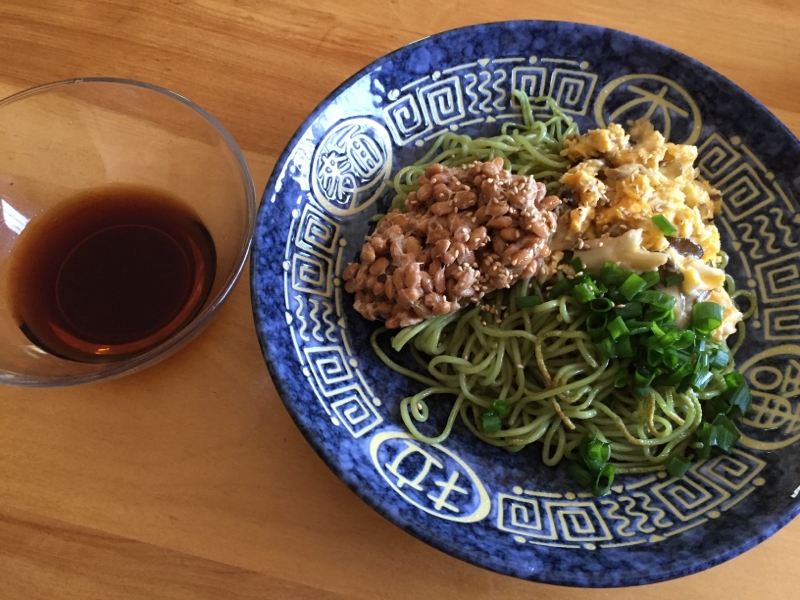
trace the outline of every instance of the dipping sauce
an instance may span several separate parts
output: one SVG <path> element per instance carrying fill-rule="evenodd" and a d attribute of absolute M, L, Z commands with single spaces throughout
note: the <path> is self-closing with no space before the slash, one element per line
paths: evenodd
<path fill-rule="evenodd" d="M 149 350 L 186 325 L 201 308 L 210 291 L 216 271 L 216 254 L 213 239 L 197 214 L 183 202 L 162 191 L 147 187 L 122 184 L 85 191 L 33 219 L 22 232 L 12 251 L 8 293 L 13 315 L 20 328 L 32 343 L 50 354 L 73 361 L 96 363 L 120 360 Z"/>

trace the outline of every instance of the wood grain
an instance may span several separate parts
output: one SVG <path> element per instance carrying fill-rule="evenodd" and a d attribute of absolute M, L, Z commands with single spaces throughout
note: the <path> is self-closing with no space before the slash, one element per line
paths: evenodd
<path fill-rule="evenodd" d="M 344 599 L 345 596 L 296 583 L 165 549 L 152 545 L 15 511 L 0 513 L 0 527 L 4 543 L 0 549 L 0 581 L 4 582 L 3 597 L 49 600 L 55 597 L 79 600 L 98 598 L 113 600 L 135 597 L 203 600 L 220 599 L 243 600 L 261 598 Z"/>
<path fill-rule="evenodd" d="M 121 380 L 64 390 L 0 389 L 0 599 L 235 598 L 518 598 L 651 599 L 797 598 L 800 572 L 793 567 L 800 552 L 800 522 L 793 523 L 757 548 L 727 563 L 691 577 L 637 589 L 580 591 L 530 583 L 490 573 L 439 553 L 382 519 L 339 482 L 308 446 L 284 410 L 262 360 L 253 326 L 246 275 L 216 319 L 195 342 L 160 365 Z M 4 0 L 0 5 L 0 96 L 47 81 L 77 76 L 103 75 L 143 79 L 172 89 L 199 103 L 220 119 L 245 150 L 260 191 L 282 149 L 309 111 L 344 79 L 384 53 L 433 32 L 482 21 L 516 18 L 562 19 L 610 26 L 655 39 L 693 56 L 732 79 L 764 103 L 793 131 L 800 134 L 800 5 L 791 1 L 731 1 L 723 11 L 714 0 L 655 2 L 566 0 L 558 3 L 425 1 L 191 0 Z"/>

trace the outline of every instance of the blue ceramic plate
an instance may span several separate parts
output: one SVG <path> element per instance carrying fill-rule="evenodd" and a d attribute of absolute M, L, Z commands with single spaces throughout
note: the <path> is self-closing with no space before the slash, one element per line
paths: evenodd
<path fill-rule="evenodd" d="M 286 407 L 305 436 L 338 477 L 388 520 L 442 551 L 494 571 L 541 582 L 579 586 L 626 586 L 660 581 L 696 572 L 738 555 L 773 534 L 799 512 L 800 501 L 800 307 L 800 145 L 795 137 L 757 101 L 719 74 L 680 53 L 638 37 L 603 28 L 559 22 L 510 22 L 467 27 L 424 39 L 381 58 L 343 84 L 316 109 L 296 133 L 276 166 L 261 203 L 252 254 L 252 301 L 258 333 L 267 363 Z M 696 464 L 682 480 L 656 475 L 619 477 L 609 496 L 590 498 L 568 476 L 563 465 L 553 469 L 541 465 L 538 446 L 513 455 L 476 441 L 461 424 L 444 444 L 430 447 L 410 439 L 399 419 L 398 402 L 419 386 L 391 372 L 374 356 L 367 339 L 375 326 L 352 311 L 352 297 L 342 289 L 341 272 L 359 251 L 374 214 L 385 209 L 392 195 L 384 180 L 421 155 L 433 138 L 446 129 L 473 134 L 494 134 L 505 120 L 519 116 L 510 93 L 515 87 L 532 95 L 551 94 L 583 130 L 648 115 L 670 141 L 698 145 L 700 174 L 725 194 L 724 212 L 717 220 L 737 285 L 756 291 L 760 310 L 747 324 L 747 343 L 736 358 L 754 393 L 754 412 L 745 420 L 742 440 L 733 453 Z M 441 429 L 443 411 L 432 416 Z"/>

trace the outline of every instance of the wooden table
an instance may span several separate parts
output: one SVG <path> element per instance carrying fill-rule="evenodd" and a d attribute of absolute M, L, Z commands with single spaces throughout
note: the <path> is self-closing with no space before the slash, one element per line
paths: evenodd
<path fill-rule="evenodd" d="M 636 589 L 586 591 L 534 584 L 484 571 L 433 550 L 378 516 L 333 476 L 304 440 L 281 404 L 260 353 L 251 316 L 247 276 L 243 277 L 217 319 L 196 341 L 161 365 L 117 381 L 62 390 L 0 389 L 0 598 L 5 600 L 155 598 L 186 599 L 227 598 L 504 598 L 660 599 L 795 598 L 800 596 L 800 520 L 748 553 L 715 568 L 687 578 Z M 341 81 L 382 54 L 428 34 L 481 21 L 519 18 L 563 19 L 605 25 L 649 37 L 691 55 L 732 79 L 768 106 L 796 134 L 800 132 L 800 4 L 786 0 L 731 0 L 724 9 L 715 0 L 676 0 L 671 3 L 581 0 L 540 3 L 520 1 L 340 0 L 3 0 L 0 4 L 0 96 L 51 80 L 98 75 L 134 78 L 160 84 L 190 98 L 216 115 L 244 148 L 260 192 L 286 142 L 308 113 Z"/>

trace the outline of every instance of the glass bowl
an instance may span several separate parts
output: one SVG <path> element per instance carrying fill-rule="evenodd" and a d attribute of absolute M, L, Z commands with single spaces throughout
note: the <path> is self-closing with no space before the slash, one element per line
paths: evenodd
<path fill-rule="evenodd" d="M 235 141 L 216 119 L 197 105 L 166 89 L 136 81 L 106 78 L 81 78 L 42 85 L 0 100 L 0 310 L 0 383 L 36 387 L 74 385 L 136 372 L 159 361 L 185 345 L 209 323 L 241 274 L 250 247 L 256 207 L 254 186 L 247 163 Z M 12 275 L 21 269 L 15 266 L 15 249 L 26 227 L 81 193 L 111 186 L 135 186 L 177 199 L 199 218 L 212 238 L 216 256 L 216 267 L 206 299 L 167 336 L 138 351 L 121 355 L 114 360 L 94 362 L 62 358 L 42 349 L 24 334 L 13 299 Z"/>

